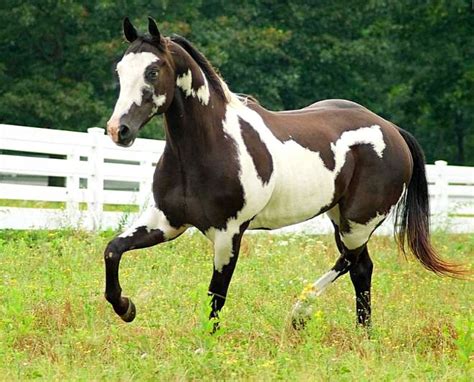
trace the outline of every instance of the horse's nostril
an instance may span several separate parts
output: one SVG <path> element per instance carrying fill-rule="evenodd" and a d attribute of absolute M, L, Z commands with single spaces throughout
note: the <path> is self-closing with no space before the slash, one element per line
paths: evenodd
<path fill-rule="evenodd" d="M 127 139 L 130 135 L 131 134 L 131 130 L 125 125 L 120 125 L 119 130 L 119 138 L 123 140 L 123 139 Z"/>

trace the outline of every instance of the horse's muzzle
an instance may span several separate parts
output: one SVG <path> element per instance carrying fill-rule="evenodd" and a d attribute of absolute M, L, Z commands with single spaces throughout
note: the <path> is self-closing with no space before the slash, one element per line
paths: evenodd
<path fill-rule="evenodd" d="M 117 119 L 110 119 L 107 124 L 107 133 L 111 138 L 113 142 L 120 146 L 125 147 L 129 147 L 133 144 L 135 139 L 135 135 L 132 129 L 128 126 L 124 124 L 120 124 Z"/>

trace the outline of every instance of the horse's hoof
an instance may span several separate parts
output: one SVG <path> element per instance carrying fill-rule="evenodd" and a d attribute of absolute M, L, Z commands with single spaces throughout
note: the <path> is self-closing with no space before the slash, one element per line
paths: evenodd
<path fill-rule="evenodd" d="M 306 302 L 302 301 L 297 301 L 294 306 L 291 316 L 292 316 L 292 327 L 296 330 L 301 330 L 305 328 L 307 321 L 311 318 L 312 306 Z"/>
<path fill-rule="evenodd" d="M 122 320 L 128 323 L 132 322 L 135 319 L 136 315 L 136 309 L 134 304 L 131 300 L 131 299 L 126 298 L 126 299 L 128 302 L 128 307 L 126 312 L 120 316 Z"/>
<path fill-rule="evenodd" d="M 219 321 L 216 320 L 212 322 L 212 327 L 210 333 L 212 335 L 219 331 L 220 329 L 220 325 Z"/>
<path fill-rule="evenodd" d="M 293 329 L 297 330 L 301 330 L 305 328 L 307 321 L 308 320 L 300 317 L 298 318 L 293 318 L 292 321 L 292 325 Z"/>

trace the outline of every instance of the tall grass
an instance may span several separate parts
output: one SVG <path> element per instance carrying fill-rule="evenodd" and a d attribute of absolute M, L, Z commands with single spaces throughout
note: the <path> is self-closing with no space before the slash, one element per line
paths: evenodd
<path fill-rule="evenodd" d="M 73 231 L 1 231 L 0 239 L 0 380 L 21 380 L 38 378 L 45 380 L 227 380 L 231 379 L 262 380 L 473 380 L 473 361 L 474 325 L 472 297 L 474 293 L 473 282 L 441 278 L 398 256 L 391 238 L 375 237 L 369 248 L 375 265 L 373 284 L 373 329 L 370 335 L 355 326 L 354 295 L 349 276 L 342 277 L 317 300 L 314 316 L 305 330 L 296 332 L 291 328 L 289 315 L 292 305 L 304 286 L 330 268 L 338 256 L 330 236 L 274 236 L 267 234 L 249 235 L 244 238 L 240 257 L 217 335 L 209 336 L 207 287 L 212 271 L 212 256 L 210 244 L 200 235 L 186 235 L 170 243 L 124 255 L 120 272 L 123 291 L 134 300 L 139 313 L 132 325 L 121 322 L 103 297 L 104 279 L 102 252 L 113 232 L 96 235 Z M 442 255 L 451 260 L 471 262 L 474 251 L 474 236 L 437 234 L 434 240 Z"/>

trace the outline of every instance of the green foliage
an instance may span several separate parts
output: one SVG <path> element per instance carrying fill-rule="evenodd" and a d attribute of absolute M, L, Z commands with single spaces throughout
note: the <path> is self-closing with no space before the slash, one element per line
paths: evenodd
<path fill-rule="evenodd" d="M 281 236 L 265 234 L 245 235 L 240 257 L 221 320 L 221 328 L 217 335 L 209 335 L 207 283 L 212 273 L 211 245 L 201 234 L 184 235 L 176 240 L 156 247 L 127 253 L 122 259 L 120 273 L 123 292 L 134 300 L 139 315 L 131 325 L 120 321 L 103 297 L 104 279 L 102 252 L 114 233 L 106 232 L 97 235 L 73 230 L 63 231 L 0 231 L 0 373 L 2 380 L 26 380 L 37 378 L 44 380 L 311 380 L 435 380 L 472 381 L 473 282 L 438 277 L 426 271 L 417 262 L 407 262 L 397 256 L 395 246 L 390 238 L 376 237 L 371 240 L 370 250 L 375 264 L 373 283 L 373 329 L 369 337 L 364 331 L 355 327 L 354 296 L 349 276 L 340 277 L 316 302 L 314 317 L 303 331 L 296 332 L 290 326 L 292 305 L 305 285 L 327 271 L 338 256 L 332 236 Z M 469 255 L 474 252 L 474 239 L 467 235 L 436 235 L 433 242 L 443 257 L 457 261 L 470 261 Z"/>
<path fill-rule="evenodd" d="M 439 0 L 427 2 L 371 0 L 339 1 L 322 0 L 316 3 L 298 0 L 229 2 L 220 0 L 156 1 L 59 1 L 45 0 L 20 2 L 4 0 L 0 6 L 0 122 L 83 131 L 92 126 L 103 126 L 111 113 L 118 91 L 113 67 L 127 46 L 122 39 L 121 21 L 126 14 L 144 31 L 147 15 L 155 16 L 165 34 L 178 33 L 190 39 L 220 71 L 233 91 L 254 95 L 269 109 L 299 108 L 324 98 L 345 98 L 359 102 L 415 134 L 425 149 L 428 161 L 444 159 L 453 164 L 474 164 L 474 46 L 471 39 L 474 34 L 474 20 L 470 2 L 466 0 Z M 161 118 L 157 118 L 141 132 L 144 137 L 163 137 Z"/>

